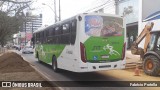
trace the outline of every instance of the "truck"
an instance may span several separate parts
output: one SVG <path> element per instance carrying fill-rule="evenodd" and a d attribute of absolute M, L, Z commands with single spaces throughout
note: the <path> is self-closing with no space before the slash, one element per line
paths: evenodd
<path fill-rule="evenodd" d="M 140 0 L 140 4 L 142 9 L 141 8 L 142 12 L 140 14 L 141 17 L 139 21 L 139 30 L 140 34 L 139 35 L 132 45 L 131 48 L 131 53 L 135 55 L 140 55 L 140 56 L 143 61 L 143 69 L 146 74 L 152 76 L 158 76 L 160 73 L 160 10 L 159 6 L 160 0 L 154 0 L 154 2 L 151 0 Z M 145 37 L 145 41 L 143 40 Z M 150 4 L 153 3 L 155 4 Z M 147 6 L 150 5 L 149 7 Z M 143 49 L 142 47 L 143 45 Z M 143 31 L 140 31 L 141 30 Z"/>
<path fill-rule="evenodd" d="M 151 24 L 147 24 L 136 40 L 136 42 L 135 40 L 131 47 L 131 53 L 135 55 L 140 55 L 140 56 L 143 61 L 143 66 L 144 72 L 148 75 L 155 76 L 159 75 L 160 69 L 160 31 L 152 31 L 152 29 L 154 25 L 154 23 L 149 23 Z M 138 47 L 139 43 L 145 38 L 144 48 L 142 48 Z"/>

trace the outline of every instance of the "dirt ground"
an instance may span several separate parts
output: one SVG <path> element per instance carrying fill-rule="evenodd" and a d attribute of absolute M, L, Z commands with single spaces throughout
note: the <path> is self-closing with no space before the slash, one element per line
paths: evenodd
<path fill-rule="evenodd" d="M 24 61 L 22 57 L 19 55 L 13 52 L 8 52 L 0 56 L 0 81 L 46 81 L 45 79 L 30 66 L 28 62 Z M 0 90 L 54 90 L 57 88 L 47 87 L 44 87 L 40 88 L 0 88 Z"/>

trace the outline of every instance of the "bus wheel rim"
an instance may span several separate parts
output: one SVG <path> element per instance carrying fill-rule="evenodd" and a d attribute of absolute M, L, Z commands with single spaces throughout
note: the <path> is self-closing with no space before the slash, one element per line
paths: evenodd
<path fill-rule="evenodd" d="M 152 70 L 154 66 L 152 60 L 147 60 L 146 64 L 146 68 L 149 72 L 150 71 Z"/>

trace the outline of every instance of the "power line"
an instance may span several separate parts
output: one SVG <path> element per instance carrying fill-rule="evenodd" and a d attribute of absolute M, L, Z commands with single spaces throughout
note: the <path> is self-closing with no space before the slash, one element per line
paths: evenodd
<path fill-rule="evenodd" d="M 112 2 L 114 0 L 109 0 L 107 1 L 103 4 L 93 8 L 86 11 L 84 12 L 88 12 L 92 10 L 96 9 L 105 5 Z"/>
<path fill-rule="evenodd" d="M 82 8 L 80 10 L 78 10 L 79 12 L 84 12 L 85 9 L 87 8 L 89 8 L 94 5 L 93 5 L 102 3 L 102 2 L 99 2 L 99 0 L 95 0 L 91 2 L 90 4 Z M 98 2 L 97 2 L 98 1 Z"/>
<path fill-rule="evenodd" d="M 115 4 L 114 0 L 110 0 L 112 1 L 108 0 L 106 3 L 106 0 L 104 4 L 102 4 L 104 2 L 104 0 L 103 1 L 103 2 L 101 2 L 101 5 L 98 6 L 93 8 L 86 11 L 83 11 L 86 9 L 81 10 L 77 10 L 80 11 L 78 13 L 88 12 L 92 10 L 96 9 L 100 7 L 102 8 L 103 5 L 103 8 L 108 8 L 106 9 L 111 8 L 113 8 L 113 10 L 115 5 L 114 2 Z M 100 1 L 101 1 L 103 0 L 97 0 Z M 116 11 L 111 10 L 114 12 Z M 92 6 L 93 4 L 93 3 L 92 1 Z M 94 3 L 98 3 L 96 2 L 94 2 Z"/>

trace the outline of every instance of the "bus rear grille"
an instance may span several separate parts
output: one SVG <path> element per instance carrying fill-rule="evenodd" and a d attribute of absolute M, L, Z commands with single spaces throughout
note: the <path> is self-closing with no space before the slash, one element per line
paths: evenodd
<path fill-rule="evenodd" d="M 108 68 L 112 66 L 110 65 L 102 65 L 104 66 L 99 66 L 99 68 Z"/>

